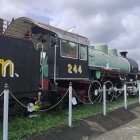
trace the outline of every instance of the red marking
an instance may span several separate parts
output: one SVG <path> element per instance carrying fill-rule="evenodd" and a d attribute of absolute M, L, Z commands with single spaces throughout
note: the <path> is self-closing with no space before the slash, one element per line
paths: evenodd
<path fill-rule="evenodd" d="M 43 79 L 43 90 L 49 90 L 49 80 L 47 79 Z M 42 83 L 42 81 L 39 82 Z"/>
<path fill-rule="evenodd" d="M 77 58 L 76 54 L 67 54 L 67 57 L 76 58 Z"/>
<path fill-rule="evenodd" d="M 37 101 L 38 99 L 38 98 L 34 96 L 31 98 L 33 101 Z"/>
<path fill-rule="evenodd" d="M 80 90 L 79 93 L 80 95 L 80 99 L 85 102 L 86 98 L 85 100 L 86 90 Z"/>

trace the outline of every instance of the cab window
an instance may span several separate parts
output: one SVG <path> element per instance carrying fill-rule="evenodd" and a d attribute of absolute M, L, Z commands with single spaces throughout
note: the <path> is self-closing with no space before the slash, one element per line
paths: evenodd
<path fill-rule="evenodd" d="M 79 44 L 79 54 L 80 60 L 87 60 L 87 46 L 82 44 Z"/>
<path fill-rule="evenodd" d="M 76 59 L 78 58 L 78 44 L 77 43 L 62 39 L 61 40 L 61 55 L 62 57 L 66 57 Z"/>

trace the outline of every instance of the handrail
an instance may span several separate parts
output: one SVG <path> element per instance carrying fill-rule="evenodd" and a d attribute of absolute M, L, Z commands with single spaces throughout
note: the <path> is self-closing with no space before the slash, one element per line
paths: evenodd
<path fill-rule="evenodd" d="M 41 76 L 42 74 L 41 81 L 41 85 L 42 83 L 41 87 L 43 90 L 43 69 L 44 61 L 43 61 L 42 62 L 40 58 L 41 72 Z M 37 51 L 39 49 L 39 45 L 41 45 L 41 50 L 42 48 L 41 52 L 41 56 L 43 60 L 43 58 L 44 47 L 42 43 L 37 43 Z"/>

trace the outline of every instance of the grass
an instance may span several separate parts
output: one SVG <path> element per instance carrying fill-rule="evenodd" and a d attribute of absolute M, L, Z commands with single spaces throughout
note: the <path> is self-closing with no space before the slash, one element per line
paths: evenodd
<path fill-rule="evenodd" d="M 31 135 L 34 134 L 41 133 L 39 132 L 47 131 L 54 128 L 62 126 L 66 126 L 68 122 L 68 110 L 66 109 L 60 110 L 59 108 L 59 111 L 48 113 L 50 114 L 40 116 L 39 118 L 33 118 L 31 119 L 23 117 L 17 117 L 14 119 L 10 119 L 9 124 L 9 140 L 18 140 Z M 86 105 L 77 106 L 73 108 L 73 121 L 79 120 L 87 117 L 90 116 L 101 113 L 102 111 L 102 103 L 97 103 L 93 105 L 86 104 Z M 124 105 L 122 96 L 119 99 L 111 103 L 107 103 L 107 110 L 108 112 L 120 107 L 121 107 Z M 128 98 L 128 103 L 129 105 L 137 102 L 138 98 Z M 0 140 L 2 140 L 2 128 L 0 128 Z M 2 125 L 2 124 L 0 125 L 1 127 Z"/>

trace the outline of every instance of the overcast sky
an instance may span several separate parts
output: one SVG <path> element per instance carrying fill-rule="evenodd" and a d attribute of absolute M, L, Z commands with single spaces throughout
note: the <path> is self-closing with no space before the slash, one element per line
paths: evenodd
<path fill-rule="evenodd" d="M 118 49 L 118 51 L 128 51 L 128 56 L 136 60 L 140 64 L 140 0 L 4 0 L 0 2 L 0 17 L 6 19 L 11 20 L 13 16 L 14 18 L 26 16 L 43 22 L 49 23 L 48 22 L 52 25 L 59 27 L 63 29 L 68 29 L 75 26 L 74 32 L 85 36 L 89 38 L 91 44 L 103 43 L 107 43 L 109 47 Z"/>

